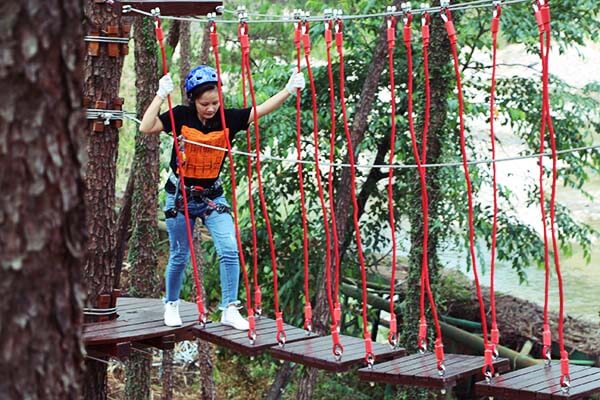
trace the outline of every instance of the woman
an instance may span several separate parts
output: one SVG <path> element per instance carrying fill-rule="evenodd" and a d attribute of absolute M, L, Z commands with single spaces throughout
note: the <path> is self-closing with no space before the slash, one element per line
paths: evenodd
<path fill-rule="evenodd" d="M 232 142 L 236 132 L 247 129 L 255 117 L 253 108 L 237 109 L 225 109 L 226 130 L 223 129 L 219 110 L 220 106 L 217 85 L 217 71 L 212 67 L 201 65 L 190 71 L 185 81 L 185 90 L 190 104 L 177 106 L 173 109 L 176 132 L 185 139 L 179 145 L 185 156 L 183 171 L 188 204 L 188 209 L 192 230 L 197 218 L 201 219 L 211 234 L 219 258 L 220 268 L 221 302 L 219 307 L 222 311 L 221 323 L 240 330 L 248 330 L 248 322 L 238 312 L 239 261 L 234 226 L 229 206 L 224 196 L 219 176 L 226 156 L 225 152 L 193 144 L 202 143 L 226 149 L 226 133 Z M 170 255 L 165 275 L 166 283 L 164 322 L 166 326 L 181 326 L 182 322 L 179 313 L 179 296 L 185 270 L 190 254 L 177 165 L 176 151 L 173 146 L 170 160 L 171 174 L 165 186 L 166 196 L 165 214 L 170 244 Z M 160 79 L 157 94 L 145 112 L 139 127 L 140 132 L 149 134 L 172 130 L 169 113 L 159 114 L 161 105 L 174 86 L 168 73 Z M 304 76 L 300 73 L 293 73 L 284 89 L 256 107 L 256 113 L 259 118 L 272 112 L 281 106 L 287 98 L 305 87 Z"/>

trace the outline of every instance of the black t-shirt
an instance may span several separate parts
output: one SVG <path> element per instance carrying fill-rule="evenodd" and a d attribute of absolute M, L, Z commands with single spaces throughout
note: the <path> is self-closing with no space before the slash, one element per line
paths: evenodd
<path fill-rule="evenodd" d="M 186 105 L 181 105 L 174 107 L 173 111 L 177 134 L 185 137 L 188 141 L 184 144 L 185 160 L 185 182 L 187 186 L 195 186 L 210 187 L 217 179 L 222 168 L 226 154 L 225 152 L 196 145 L 191 142 L 208 144 L 217 147 L 226 148 L 225 134 L 221 122 L 220 111 L 205 124 L 200 121 L 194 108 Z M 247 129 L 251 108 L 243 109 L 225 109 L 225 118 L 230 142 L 232 142 L 236 133 Z M 172 131 L 169 113 L 165 112 L 159 116 L 166 133 Z M 170 167 L 177 176 L 177 159 L 174 145 L 171 154 Z M 167 190 L 173 185 L 167 180 Z"/>

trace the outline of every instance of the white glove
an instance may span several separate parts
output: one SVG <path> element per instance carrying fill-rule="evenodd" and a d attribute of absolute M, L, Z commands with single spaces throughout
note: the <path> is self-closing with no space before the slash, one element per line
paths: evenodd
<path fill-rule="evenodd" d="M 305 85 L 305 80 L 302 72 L 293 72 L 288 81 L 285 87 L 288 92 L 293 95 L 297 93 L 297 89 L 301 89 L 300 90 L 304 89 Z"/>
<path fill-rule="evenodd" d="M 160 98 L 164 100 L 174 89 L 174 85 L 172 80 L 170 76 L 170 74 L 165 74 L 159 81 L 159 88 L 156 93 Z"/>

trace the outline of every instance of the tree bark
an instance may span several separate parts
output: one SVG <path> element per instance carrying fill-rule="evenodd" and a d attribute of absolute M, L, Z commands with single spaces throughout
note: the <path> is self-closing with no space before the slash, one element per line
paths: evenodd
<path fill-rule="evenodd" d="M 385 60 L 387 49 L 387 38 L 384 24 L 376 42 L 372 55 L 372 61 L 369 65 L 369 69 L 360 96 L 361 100 L 353 117 L 350 134 L 354 151 L 362 141 L 368 125 L 368 116 L 374 103 L 380 77 L 386 65 Z M 335 208 L 340 249 L 340 258 L 343 258 L 344 249 L 342 247 L 348 240 L 353 231 L 351 216 L 352 207 L 350 192 L 340 189 L 350 187 L 351 174 L 349 168 L 344 168 L 337 186 L 337 195 Z M 320 283 L 315 301 L 313 316 L 314 329 L 319 334 L 328 334 L 327 323 L 329 317 L 325 284 L 327 280 L 323 278 Z M 318 371 L 313 368 L 307 368 L 299 381 L 296 397 L 300 400 L 310 400 L 314 391 Z M 399 9 L 402 1 L 396 0 L 392 3 Z M 322 271 L 324 277 L 326 271 Z"/>
<path fill-rule="evenodd" d="M 208 25 L 207 23 L 203 33 L 202 45 L 198 61 L 199 61 L 200 64 L 208 64 L 209 62 L 210 52 L 211 48 L 210 37 L 210 29 Z"/>
<path fill-rule="evenodd" d="M 89 232 L 88 256 L 85 268 L 85 274 L 87 278 L 87 305 L 97 307 L 97 295 L 112 292 L 114 281 L 114 270 L 116 258 L 115 245 L 116 219 L 115 210 L 115 185 L 118 138 L 118 129 L 110 125 L 106 125 L 103 132 L 97 133 L 90 130 L 88 134 L 88 162 L 85 173 L 87 189 L 85 199 L 87 211 L 87 224 Z M 115 100 L 118 96 L 123 60 L 121 56 L 111 58 L 108 54 L 108 46 L 101 43 L 99 56 L 87 56 L 85 60 L 84 87 L 85 96 L 91 101 L 91 106 L 95 106 L 95 101 L 105 101 L 108 108 L 112 108 Z M 106 32 L 111 25 L 121 27 L 120 8 L 112 8 L 106 4 L 98 4 L 91 0 L 87 0 L 85 8 L 85 14 L 88 32 Z M 106 364 L 89 360 L 87 364 L 83 396 L 87 399 L 106 399 Z"/>
<path fill-rule="evenodd" d="M 173 350 L 163 350 L 162 355 L 162 375 L 161 379 L 162 387 L 161 400 L 172 400 L 173 398 L 174 379 L 173 372 Z"/>
<path fill-rule="evenodd" d="M 158 203 L 159 161 L 159 149 L 160 143 L 158 135 L 148 135 L 138 132 L 136 136 L 134 161 L 132 170 L 133 178 L 132 217 L 132 232 L 129 247 L 129 258 L 131 266 L 128 293 L 135 297 L 158 297 L 160 293 L 156 244 L 158 239 L 157 213 Z M 136 113 L 141 116 L 154 98 L 157 87 L 156 75 L 147 71 L 157 71 L 157 53 L 152 21 L 146 18 L 136 18 L 134 25 L 136 84 L 137 96 Z M 142 353 L 134 353 L 127 364 L 127 377 L 125 389 L 126 397 L 132 400 L 143 400 L 150 399 L 151 369 L 152 357 Z"/>
<path fill-rule="evenodd" d="M 191 68 L 190 64 L 191 50 L 191 37 L 190 22 L 182 22 L 180 26 L 180 41 L 179 39 L 180 47 L 180 61 L 179 65 L 180 71 L 180 80 L 181 98 L 186 100 L 185 83 L 185 78 L 189 72 Z"/>
<path fill-rule="evenodd" d="M 126 245 L 131 236 L 131 215 L 132 203 L 134 175 L 132 170 L 129 177 L 124 194 L 123 201 L 119 213 L 117 223 L 117 232 L 116 241 L 117 245 L 116 250 L 116 256 L 114 278 L 114 288 L 121 288 L 121 283 L 120 279 L 127 246 Z"/>
<path fill-rule="evenodd" d="M 83 205 L 84 187 L 82 179 L 83 142 L 85 121 L 82 109 L 83 57 L 82 4 L 78 2 L 61 1 L 57 2 L 3 2 L 0 8 L 2 32 L 0 36 L 0 86 L 3 90 L 3 105 L 0 114 L 0 194 L 0 288 L 3 298 L 0 304 L 0 399 L 80 399 L 83 362 L 81 335 L 83 302 L 85 298 L 81 273 L 86 250 L 85 209 Z"/>
<path fill-rule="evenodd" d="M 266 395 L 265 400 L 278 400 L 282 398 L 285 388 L 288 384 L 292 376 L 294 371 L 297 364 L 293 364 L 287 360 L 279 367 L 276 375 L 274 381 L 268 391 Z"/>

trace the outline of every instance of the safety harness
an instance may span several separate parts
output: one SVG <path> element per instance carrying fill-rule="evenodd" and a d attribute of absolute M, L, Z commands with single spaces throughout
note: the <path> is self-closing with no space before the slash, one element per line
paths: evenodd
<path fill-rule="evenodd" d="M 185 186 L 186 195 L 189 200 L 194 201 L 198 203 L 202 202 L 206 204 L 207 208 L 200 217 L 204 219 L 207 217 L 214 211 L 220 214 L 226 213 L 231 214 L 231 208 L 226 205 L 217 203 L 213 200 L 224 194 L 221 178 L 216 180 L 214 184 L 207 188 L 200 186 Z M 169 180 L 175 187 L 175 207 L 172 208 L 165 211 L 165 218 L 172 218 L 176 217 L 178 212 L 183 212 L 184 208 L 183 199 L 179 192 L 180 190 L 179 177 L 174 174 L 169 175 Z"/>

